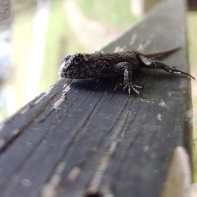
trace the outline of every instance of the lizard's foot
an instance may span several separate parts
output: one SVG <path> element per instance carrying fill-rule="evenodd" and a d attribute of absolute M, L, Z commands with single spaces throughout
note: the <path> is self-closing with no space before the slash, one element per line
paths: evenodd
<path fill-rule="evenodd" d="M 131 95 L 132 92 L 136 94 L 138 97 L 141 93 L 141 91 L 143 88 L 144 87 L 139 85 L 133 84 L 130 82 L 126 82 L 123 87 L 123 90 L 127 90 L 129 95 Z"/>

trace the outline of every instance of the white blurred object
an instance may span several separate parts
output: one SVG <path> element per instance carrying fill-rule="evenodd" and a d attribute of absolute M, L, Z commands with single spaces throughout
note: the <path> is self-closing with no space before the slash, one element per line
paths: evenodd
<path fill-rule="evenodd" d="M 34 19 L 33 22 L 32 44 L 31 48 L 29 61 L 27 65 L 27 77 L 26 88 L 25 93 L 26 91 L 25 99 L 25 103 L 28 102 L 38 94 L 39 94 L 39 87 L 42 69 L 44 54 L 44 49 L 46 40 L 46 36 L 48 24 L 49 4 L 49 0 L 40 0 L 38 1 L 37 2 L 37 6 Z"/>
<path fill-rule="evenodd" d="M 185 148 L 181 146 L 177 146 L 174 151 L 171 160 L 168 170 L 168 174 L 165 181 L 162 193 L 161 192 L 161 197 L 197 197 L 197 186 L 196 184 L 192 184 L 192 179 L 191 160 Z"/>
<path fill-rule="evenodd" d="M 8 79 L 11 73 L 10 74 L 11 60 L 11 55 L 10 38 L 10 31 L 8 30 L 0 33 L 0 81 L 1 83 Z"/>
<path fill-rule="evenodd" d="M 133 14 L 137 16 L 141 16 L 148 12 L 158 1 L 159 3 L 159 0 L 130 0 L 131 10 Z"/>

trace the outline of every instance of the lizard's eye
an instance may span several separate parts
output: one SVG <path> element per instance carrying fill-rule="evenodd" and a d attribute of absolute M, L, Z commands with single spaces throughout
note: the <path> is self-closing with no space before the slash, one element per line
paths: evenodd
<path fill-rule="evenodd" d="M 70 59 L 71 55 L 67 55 L 66 57 L 65 55 L 64 61 L 66 62 Z"/>
<path fill-rule="evenodd" d="M 73 59 L 73 63 L 76 64 L 77 64 L 83 61 L 83 55 L 81 54 L 76 54 Z"/>

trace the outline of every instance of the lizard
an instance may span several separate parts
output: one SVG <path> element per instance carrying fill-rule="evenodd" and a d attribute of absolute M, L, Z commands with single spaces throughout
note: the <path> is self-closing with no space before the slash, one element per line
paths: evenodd
<path fill-rule="evenodd" d="M 140 70 L 145 69 L 156 69 L 163 70 L 169 73 L 193 79 L 195 79 L 193 76 L 186 72 L 180 70 L 173 66 L 170 66 L 160 61 L 160 60 L 177 51 L 181 48 L 179 47 L 172 49 L 155 53 L 147 54 L 142 53 L 137 51 L 128 51 L 109 53 L 104 53 L 98 52 L 86 54 L 79 53 L 65 56 L 63 63 L 61 64 L 59 73 L 61 78 L 80 79 L 92 79 L 113 78 L 120 79 L 123 81 L 117 85 L 123 87 L 123 90 L 127 90 L 129 95 L 133 94 L 140 95 L 143 86 L 137 85 L 133 82 L 133 77 L 136 72 L 140 72 Z"/>

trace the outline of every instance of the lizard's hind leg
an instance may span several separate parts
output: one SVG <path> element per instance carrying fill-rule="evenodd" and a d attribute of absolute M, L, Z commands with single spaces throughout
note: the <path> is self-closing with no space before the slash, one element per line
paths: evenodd
<path fill-rule="evenodd" d="M 186 77 L 194 79 L 196 78 L 194 77 L 188 73 L 182 71 L 173 66 L 174 67 L 171 67 L 161 62 L 152 62 L 154 63 L 156 68 L 161 69 L 162 69 L 167 72 L 170 73 L 175 74 Z"/>
<path fill-rule="evenodd" d="M 155 61 L 145 56 L 141 55 L 137 56 L 140 58 L 142 65 L 142 67 L 146 68 L 155 69 L 160 69 L 166 71 L 166 72 L 178 75 L 185 77 L 191 78 L 194 79 L 196 78 L 194 77 L 188 73 L 186 72 L 184 72 L 180 70 L 175 67 L 171 67 L 168 65 L 164 63 L 159 61 Z"/>
<path fill-rule="evenodd" d="M 153 68 L 156 69 L 161 69 L 169 73 L 175 74 L 181 76 L 194 79 L 196 78 L 194 77 L 188 73 L 186 72 L 184 72 L 180 70 L 173 66 L 174 67 L 171 67 L 161 62 L 155 62 L 157 61 L 153 62 Z"/>

